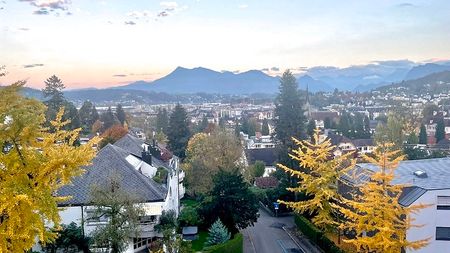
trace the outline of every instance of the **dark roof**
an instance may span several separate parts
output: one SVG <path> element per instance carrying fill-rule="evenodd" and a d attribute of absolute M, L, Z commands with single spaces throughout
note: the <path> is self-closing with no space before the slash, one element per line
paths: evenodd
<path fill-rule="evenodd" d="M 256 177 L 255 180 L 255 185 L 260 188 L 266 189 L 267 188 L 275 188 L 278 186 L 279 182 L 275 177 L 270 176 L 268 177 Z"/>
<path fill-rule="evenodd" d="M 57 192 L 61 196 L 73 196 L 70 200 L 63 202 L 62 205 L 86 205 L 91 202 L 90 195 L 93 186 L 101 184 L 107 183 L 111 176 L 117 177 L 121 180 L 120 185 L 122 189 L 143 202 L 155 202 L 164 200 L 167 192 L 165 188 L 151 179 L 143 175 L 124 159 L 130 154 L 122 148 L 109 144 L 101 149 L 97 155 L 93 160 L 91 165 L 85 168 L 86 172 L 82 175 L 74 178 L 72 184 L 64 186 Z"/>
<path fill-rule="evenodd" d="M 276 150 L 275 148 L 262 148 L 258 149 L 246 149 L 245 151 L 248 163 L 253 164 L 257 161 L 262 161 L 267 165 L 265 166 L 270 166 L 274 165 L 277 159 Z"/>
<path fill-rule="evenodd" d="M 314 111 L 316 112 L 311 112 L 311 118 L 315 120 L 326 120 L 324 119 L 329 118 L 330 120 L 334 120 L 338 118 L 338 114 L 337 112 L 325 111 Z"/>
<path fill-rule="evenodd" d="M 119 147 L 129 152 L 138 157 L 141 157 L 142 155 L 144 141 L 140 139 L 129 134 L 126 134 L 126 135 L 114 143 L 114 147 L 115 146 Z"/>
<path fill-rule="evenodd" d="M 352 141 L 355 146 L 357 147 L 370 146 L 374 146 L 374 142 L 373 139 L 355 139 Z"/>
<path fill-rule="evenodd" d="M 347 142 L 350 143 L 353 141 L 344 136 L 332 133 L 329 133 L 327 137 L 330 139 L 331 143 L 331 144 L 336 146 L 340 144 L 341 143 Z"/>
<path fill-rule="evenodd" d="M 407 187 L 403 188 L 402 194 L 400 196 L 398 201 L 401 205 L 406 207 L 411 205 L 415 201 L 423 195 L 427 190 L 424 189 L 419 187 L 414 186 L 412 187 Z"/>
<path fill-rule="evenodd" d="M 446 149 L 450 149 L 450 140 L 446 139 L 443 139 L 439 141 L 436 145 L 437 148 Z"/>

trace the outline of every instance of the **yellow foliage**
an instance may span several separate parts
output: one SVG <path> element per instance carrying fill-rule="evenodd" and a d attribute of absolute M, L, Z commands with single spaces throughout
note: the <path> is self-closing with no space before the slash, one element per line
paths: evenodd
<path fill-rule="evenodd" d="M 409 227 L 417 227 L 417 225 L 412 224 L 413 220 L 410 215 L 417 212 L 426 205 L 413 205 L 408 207 L 404 207 L 399 204 L 398 200 L 405 185 L 393 185 L 394 172 L 400 161 L 404 159 L 399 150 L 393 150 L 394 143 L 385 143 L 377 147 L 372 157 L 364 156 L 365 160 L 377 166 L 379 170 L 373 173 L 370 181 L 359 187 L 359 193 L 353 194 L 353 200 L 345 200 L 345 208 L 341 208 L 341 211 L 346 218 L 346 222 L 340 226 L 343 229 L 351 230 L 356 232 L 356 239 L 343 240 L 345 241 L 354 244 L 358 252 L 400 252 L 402 248 L 407 248 L 416 249 L 426 246 L 428 239 L 410 242 L 406 240 L 406 232 Z"/>
<path fill-rule="evenodd" d="M 279 202 L 288 206 L 300 213 L 305 213 L 316 214 L 312 221 L 317 227 L 327 230 L 338 225 L 335 218 L 337 210 L 331 203 L 340 201 L 341 197 L 338 193 L 338 180 L 340 176 L 354 166 L 355 160 L 351 157 L 354 153 L 348 153 L 334 159 L 332 151 L 336 147 L 331 144 L 329 139 L 320 142 L 319 134 L 319 130 L 316 128 L 313 141 L 300 141 L 294 138 L 292 139 L 298 148 L 293 150 L 289 155 L 292 159 L 296 160 L 303 169 L 302 171 L 292 169 L 280 164 L 276 165 L 288 173 L 299 178 L 299 182 L 298 187 L 287 189 L 293 192 L 304 193 L 310 197 L 310 199 L 296 202 L 288 202 L 279 200 Z"/>
<path fill-rule="evenodd" d="M 55 239 L 57 235 L 51 231 L 51 228 L 58 228 L 60 220 L 57 203 L 68 198 L 54 195 L 60 187 L 71 182 L 72 177 L 83 174 L 82 166 L 88 165 L 95 153 L 91 146 L 95 140 L 86 145 L 75 147 L 74 144 L 81 129 L 70 131 L 63 130 L 63 126 L 69 123 L 62 121 L 63 109 L 58 114 L 56 120 L 50 123 L 55 130 L 52 134 L 42 127 L 45 120 L 44 114 L 45 106 L 36 100 L 24 98 L 19 93 L 20 88 L 24 85 L 24 81 L 0 89 L 0 147 L 5 148 L 0 153 L 0 253 L 7 252 L 23 252 L 31 248 L 37 238 L 44 243 Z"/>

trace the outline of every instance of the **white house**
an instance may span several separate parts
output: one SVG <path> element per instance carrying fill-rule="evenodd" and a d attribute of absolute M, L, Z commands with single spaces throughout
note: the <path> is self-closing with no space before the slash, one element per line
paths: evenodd
<path fill-rule="evenodd" d="M 100 150 L 93 160 L 91 165 L 85 168 L 86 172 L 82 175 L 74 178 L 72 184 L 62 187 L 57 194 L 61 196 L 73 196 L 69 200 L 61 203 L 60 208 L 61 224 L 68 224 L 73 222 L 82 227 L 84 235 L 89 235 L 98 226 L 106 223 L 108 218 L 99 218 L 93 217 L 94 209 L 90 195 L 93 186 L 107 183 L 112 175 L 119 180 L 121 189 L 126 191 L 131 195 L 139 199 L 145 211 L 145 215 L 141 217 L 141 223 L 138 236 L 134 238 L 130 236 L 130 242 L 126 252 L 131 253 L 138 252 L 146 249 L 148 243 L 158 236 L 154 229 L 154 225 L 158 222 L 163 210 L 174 210 L 178 216 L 180 203 L 185 191 L 183 184 L 184 172 L 179 169 L 178 159 L 175 155 L 169 159 L 156 144 L 150 145 L 135 136 L 128 134 L 113 145 L 109 144 Z M 167 182 L 161 184 L 152 180 L 159 168 L 163 168 L 168 171 Z M 41 247 L 37 244 L 32 250 L 39 251 Z"/>
<path fill-rule="evenodd" d="M 403 189 L 402 194 L 399 199 L 399 203 L 404 206 L 408 206 L 418 204 L 425 204 L 429 206 L 412 215 L 415 224 L 422 226 L 410 228 L 407 232 L 407 240 L 413 241 L 430 238 L 429 243 L 426 247 L 416 250 L 406 250 L 407 253 L 425 253 L 450 252 L 450 158 L 438 158 L 436 159 L 414 160 L 401 162 L 395 172 L 394 184 L 403 184 L 408 186 Z M 355 167 L 356 177 L 343 177 L 343 180 L 350 182 L 354 185 L 357 185 L 363 181 L 368 180 L 370 173 L 379 169 L 378 167 L 372 164 L 359 164 Z"/>

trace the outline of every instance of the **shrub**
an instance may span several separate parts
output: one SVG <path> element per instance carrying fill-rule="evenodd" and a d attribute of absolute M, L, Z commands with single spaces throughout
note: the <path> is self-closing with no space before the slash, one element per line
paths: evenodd
<path fill-rule="evenodd" d="M 231 236 L 228 230 L 223 224 L 220 219 L 217 219 L 212 225 L 210 229 L 209 230 L 209 234 L 206 243 L 206 245 L 214 245 L 223 243 L 229 240 Z"/>
<path fill-rule="evenodd" d="M 205 248 L 203 252 L 208 253 L 242 253 L 243 251 L 243 238 L 242 234 L 239 233 L 234 236 L 234 238 L 230 240 L 225 243 Z"/>
<path fill-rule="evenodd" d="M 196 226 L 200 224 L 200 220 L 197 209 L 191 206 L 185 206 L 181 211 L 178 219 L 179 221 L 180 226 Z"/>

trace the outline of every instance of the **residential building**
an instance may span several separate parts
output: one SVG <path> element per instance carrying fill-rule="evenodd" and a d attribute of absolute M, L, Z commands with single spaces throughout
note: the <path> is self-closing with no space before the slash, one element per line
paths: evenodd
<path fill-rule="evenodd" d="M 94 217 L 95 207 L 92 202 L 91 193 L 93 187 L 110 183 L 112 177 L 117 181 L 121 190 L 125 191 L 131 196 L 139 200 L 138 204 L 144 208 L 146 214 L 142 217 L 138 237 L 130 236 L 130 242 L 126 253 L 139 252 L 147 249 L 147 244 L 160 235 L 155 231 L 154 227 L 158 222 L 163 210 L 174 210 L 178 216 L 180 201 L 185 192 L 183 185 L 184 172 L 179 169 L 179 162 L 177 157 L 172 155 L 168 156 L 154 143 L 150 145 L 135 136 L 128 134 L 113 144 L 109 144 L 100 150 L 90 165 L 85 168 L 86 172 L 72 180 L 72 184 L 64 186 L 58 191 L 58 195 L 72 197 L 59 205 L 62 224 L 69 224 L 73 222 L 82 227 L 83 234 L 87 236 L 98 227 L 108 222 L 108 217 Z M 167 171 L 167 179 L 162 183 L 158 183 L 152 179 L 159 170 L 163 169 Z M 39 251 L 40 247 L 36 245 L 32 250 Z"/>

